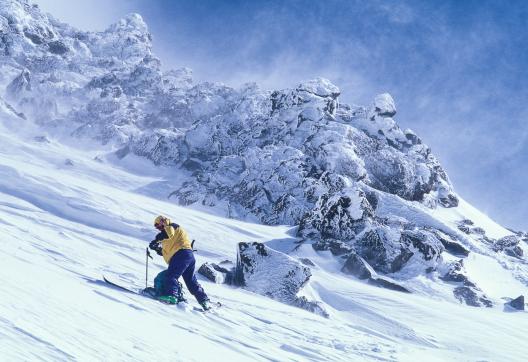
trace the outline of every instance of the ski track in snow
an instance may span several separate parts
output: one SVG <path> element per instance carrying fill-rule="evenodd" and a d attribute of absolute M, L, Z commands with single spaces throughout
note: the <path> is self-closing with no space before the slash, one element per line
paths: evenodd
<path fill-rule="evenodd" d="M 524 331 L 528 330 L 527 313 L 504 313 L 501 308 L 477 309 L 442 300 L 433 300 L 422 295 L 407 295 L 374 287 L 341 274 L 335 260 L 306 246 L 299 248 L 293 255 L 312 259 L 317 266 L 312 268 L 311 293 L 327 304 L 331 317 L 327 319 L 246 291 L 201 280 L 212 299 L 221 301 L 225 306 L 208 313 L 201 313 L 191 309 L 196 303 L 189 295 L 190 306 L 185 308 L 167 306 L 151 299 L 112 288 L 101 281 L 103 274 L 128 287 L 139 289 L 144 286 L 145 248 L 155 233 L 150 225 L 155 215 L 165 213 L 184 226 L 197 242 L 199 265 L 205 261 L 235 260 L 237 243 L 243 241 L 268 241 L 270 246 L 289 253 L 295 245 L 290 226 L 271 227 L 223 218 L 176 205 L 134 191 L 152 182 L 150 177 L 142 178 L 110 164 L 98 164 L 81 151 L 54 144 L 35 144 L 3 134 L 0 138 L 0 223 L 2 247 L 0 251 L 0 297 L 0 348 L 3 360 L 124 360 L 197 361 L 210 360 L 211 356 L 232 361 L 335 361 L 494 360 L 522 361 L 526 352 Z M 166 267 L 160 257 L 150 263 L 150 279 Z M 409 208 L 410 212 L 431 222 L 432 215 Z M 64 154 L 74 161 L 74 167 L 64 167 Z M 474 260 L 468 266 L 478 271 L 480 260 Z M 390 201 L 385 200 L 384 211 L 390 212 Z M 509 275 L 502 273 L 501 282 L 505 283 Z"/>

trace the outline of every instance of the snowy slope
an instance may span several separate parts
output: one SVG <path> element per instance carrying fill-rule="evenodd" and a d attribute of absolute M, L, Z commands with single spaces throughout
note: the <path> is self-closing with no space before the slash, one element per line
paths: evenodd
<path fill-rule="evenodd" d="M 338 87 L 322 77 L 306 81 L 291 89 L 263 90 L 251 83 L 236 89 L 218 83 L 194 83 L 190 69 L 162 71 L 161 61 L 152 54 L 152 38 L 140 14 L 130 14 L 103 32 L 86 32 L 60 22 L 25 0 L 0 0 L 0 221 L 2 276 L 0 287 L 0 360 L 205 360 L 220 356 L 230 360 L 524 360 L 523 332 L 527 330 L 526 312 L 516 312 L 504 303 L 528 291 L 528 234 L 505 229 L 457 196 L 447 174 L 426 144 L 411 130 L 401 130 L 394 118 L 397 109 L 390 94 L 380 94 L 367 106 L 340 104 Z M 202 281 L 207 292 L 226 306 L 205 315 L 188 308 L 169 307 L 137 295 L 124 293 L 101 282 L 102 275 L 139 290 L 145 284 L 145 248 L 154 235 L 152 219 L 162 212 L 183 226 L 196 241 L 198 263 L 236 260 L 240 242 L 252 243 L 254 267 L 244 269 L 245 289 Z M 150 269 L 149 283 L 165 265 L 157 256 Z M 292 305 L 324 313 L 327 319 Z"/>
<path fill-rule="evenodd" d="M 524 341 L 528 324 L 525 313 L 504 313 L 502 305 L 494 308 L 473 308 L 426 295 L 399 293 L 371 286 L 340 273 L 335 259 L 326 252 L 316 252 L 307 244 L 290 255 L 310 258 L 317 266 L 312 268 L 313 278 L 305 293 L 320 298 L 327 306 L 331 316 L 327 319 L 240 289 L 201 281 L 212 297 L 223 302 L 226 306 L 210 314 L 163 305 L 158 302 L 112 289 L 100 282 L 103 274 L 125 284 L 141 288 L 144 282 L 144 248 L 153 235 L 151 221 L 156 214 L 164 212 L 182 224 L 197 241 L 199 263 L 234 258 L 236 242 L 245 241 L 268 241 L 270 246 L 287 251 L 293 244 L 292 232 L 288 227 L 251 224 L 215 216 L 144 195 L 148 185 L 176 177 L 170 170 L 158 170 L 158 176 L 137 175 L 110 159 L 100 163 L 92 158 L 99 155 L 103 159 L 106 150 L 73 148 L 54 142 L 36 142 L 33 137 L 39 135 L 27 129 L 21 136 L 3 127 L 13 120 L 4 115 L 0 135 L 0 229 L 2 237 L 0 297 L 0 349 L 3 360 L 207 360 L 220 356 L 222 360 L 338 361 L 365 360 L 453 360 L 522 361 L 527 351 Z M 509 274 L 489 275 L 501 269 L 487 270 L 488 262 L 475 257 L 474 271 L 488 281 L 496 277 L 519 293 L 527 290 Z M 151 268 L 151 277 L 165 266 L 159 257 Z M 506 295 L 498 284 L 495 295 Z M 442 215 L 446 223 L 455 215 Z M 136 159 L 136 169 L 144 161 Z"/>

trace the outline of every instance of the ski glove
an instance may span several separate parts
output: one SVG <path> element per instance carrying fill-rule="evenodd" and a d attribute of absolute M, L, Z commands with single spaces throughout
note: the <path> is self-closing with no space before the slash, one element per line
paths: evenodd
<path fill-rule="evenodd" d="M 160 244 L 157 240 L 150 241 L 149 248 L 155 251 L 158 255 L 162 256 L 162 248 Z"/>

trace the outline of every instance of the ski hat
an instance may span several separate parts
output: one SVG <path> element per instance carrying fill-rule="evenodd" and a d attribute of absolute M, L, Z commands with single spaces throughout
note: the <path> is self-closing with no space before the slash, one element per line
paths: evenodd
<path fill-rule="evenodd" d="M 156 217 L 154 221 L 154 226 L 155 226 L 161 222 L 162 221 L 166 221 L 167 225 L 169 223 L 167 218 L 161 215 L 160 215 Z"/>

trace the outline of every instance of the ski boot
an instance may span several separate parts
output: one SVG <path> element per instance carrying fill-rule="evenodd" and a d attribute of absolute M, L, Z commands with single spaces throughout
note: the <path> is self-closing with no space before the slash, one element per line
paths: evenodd
<path fill-rule="evenodd" d="M 168 304 L 173 304 L 186 303 L 187 301 L 183 295 L 182 293 L 179 294 L 175 296 L 173 295 L 166 295 L 158 296 L 157 299 L 163 303 Z"/>
<path fill-rule="evenodd" d="M 207 311 L 211 309 L 212 307 L 209 299 L 205 299 L 205 300 L 199 303 L 204 311 Z"/>

